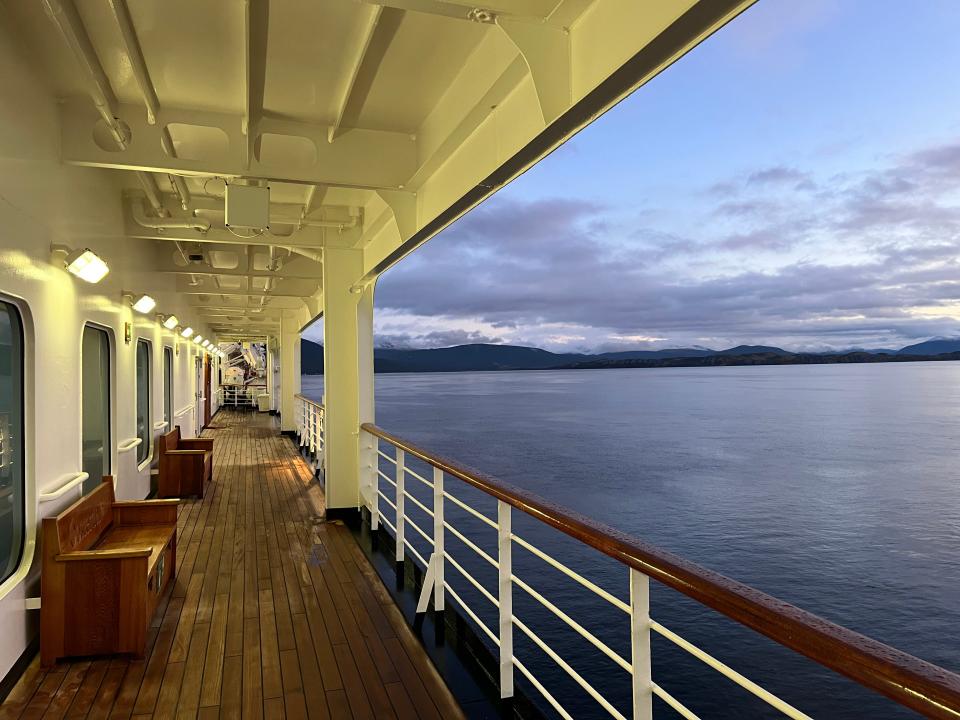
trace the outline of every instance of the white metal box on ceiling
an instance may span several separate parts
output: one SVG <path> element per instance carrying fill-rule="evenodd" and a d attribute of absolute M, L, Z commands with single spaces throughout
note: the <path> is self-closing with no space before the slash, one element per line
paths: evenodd
<path fill-rule="evenodd" d="M 260 186 L 233 184 L 227 184 L 225 198 L 225 223 L 227 227 L 232 227 L 256 229 L 265 229 L 269 227 L 270 203 L 270 190 L 268 186 Z"/>

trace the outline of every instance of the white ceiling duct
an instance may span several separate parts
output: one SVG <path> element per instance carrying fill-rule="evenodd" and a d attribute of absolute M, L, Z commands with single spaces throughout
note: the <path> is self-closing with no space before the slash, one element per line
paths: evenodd
<path fill-rule="evenodd" d="M 155 229 L 191 229 L 206 233 L 210 228 L 210 222 L 199 218 L 188 219 L 156 218 L 147 215 L 143 199 L 130 201 L 130 208 L 133 219 L 143 227 Z"/>

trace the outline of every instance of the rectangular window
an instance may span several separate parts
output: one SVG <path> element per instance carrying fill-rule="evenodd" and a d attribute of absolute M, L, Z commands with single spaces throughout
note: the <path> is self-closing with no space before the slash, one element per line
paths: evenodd
<path fill-rule="evenodd" d="M 173 391 L 174 367 L 173 352 L 172 348 L 166 347 L 164 349 L 164 419 L 167 424 L 164 430 L 165 433 L 173 428 Z"/>
<path fill-rule="evenodd" d="M 23 330 L 19 311 L 14 305 L 0 301 L 0 583 L 14 574 L 20 564 L 25 538 L 25 516 L 24 421 L 23 416 L 24 394 L 23 388 L 24 356 Z"/>
<path fill-rule="evenodd" d="M 87 324 L 83 330 L 81 355 L 82 445 L 82 470 L 89 475 L 83 486 L 84 494 L 98 488 L 104 475 L 110 475 L 112 450 L 111 433 L 111 400 L 110 396 L 111 356 L 110 339 L 107 331 Z"/>
<path fill-rule="evenodd" d="M 137 459 L 138 465 L 142 465 L 150 456 L 150 446 L 152 434 L 151 407 L 151 394 L 150 347 L 146 340 L 139 339 L 137 343 L 136 356 L 136 412 L 137 436 L 141 441 L 137 448 Z"/>

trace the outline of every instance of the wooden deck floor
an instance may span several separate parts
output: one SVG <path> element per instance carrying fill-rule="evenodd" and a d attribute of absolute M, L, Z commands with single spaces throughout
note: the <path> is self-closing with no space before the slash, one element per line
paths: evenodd
<path fill-rule="evenodd" d="M 45 673 L 35 659 L 0 709 L 0 718 L 174 718 L 444 718 L 462 717 L 462 712 L 345 526 L 322 522 L 323 495 L 290 440 L 279 436 L 275 425 L 267 415 L 221 411 L 203 436 L 215 438 L 214 481 L 204 501 L 184 501 L 179 513 L 177 578 L 171 592 L 162 600 L 148 636 L 147 657 L 142 661 L 102 658 L 60 664 Z"/>

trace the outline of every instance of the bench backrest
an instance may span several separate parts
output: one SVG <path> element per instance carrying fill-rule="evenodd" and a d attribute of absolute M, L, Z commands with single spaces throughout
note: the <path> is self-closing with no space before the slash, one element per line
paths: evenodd
<path fill-rule="evenodd" d="M 111 525 L 113 520 L 113 505 L 115 498 L 113 480 L 112 476 L 106 476 L 99 487 L 69 507 L 53 519 L 56 525 L 55 536 L 59 547 L 50 549 L 58 553 L 67 553 L 91 548 Z"/>
<path fill-rule="evenodd" d="M 174 429 L 160 437 L 159 442 L 159 451 L 161 453 L 178 449 L 179 441 L 181 437 L 179 424 Z"/>

